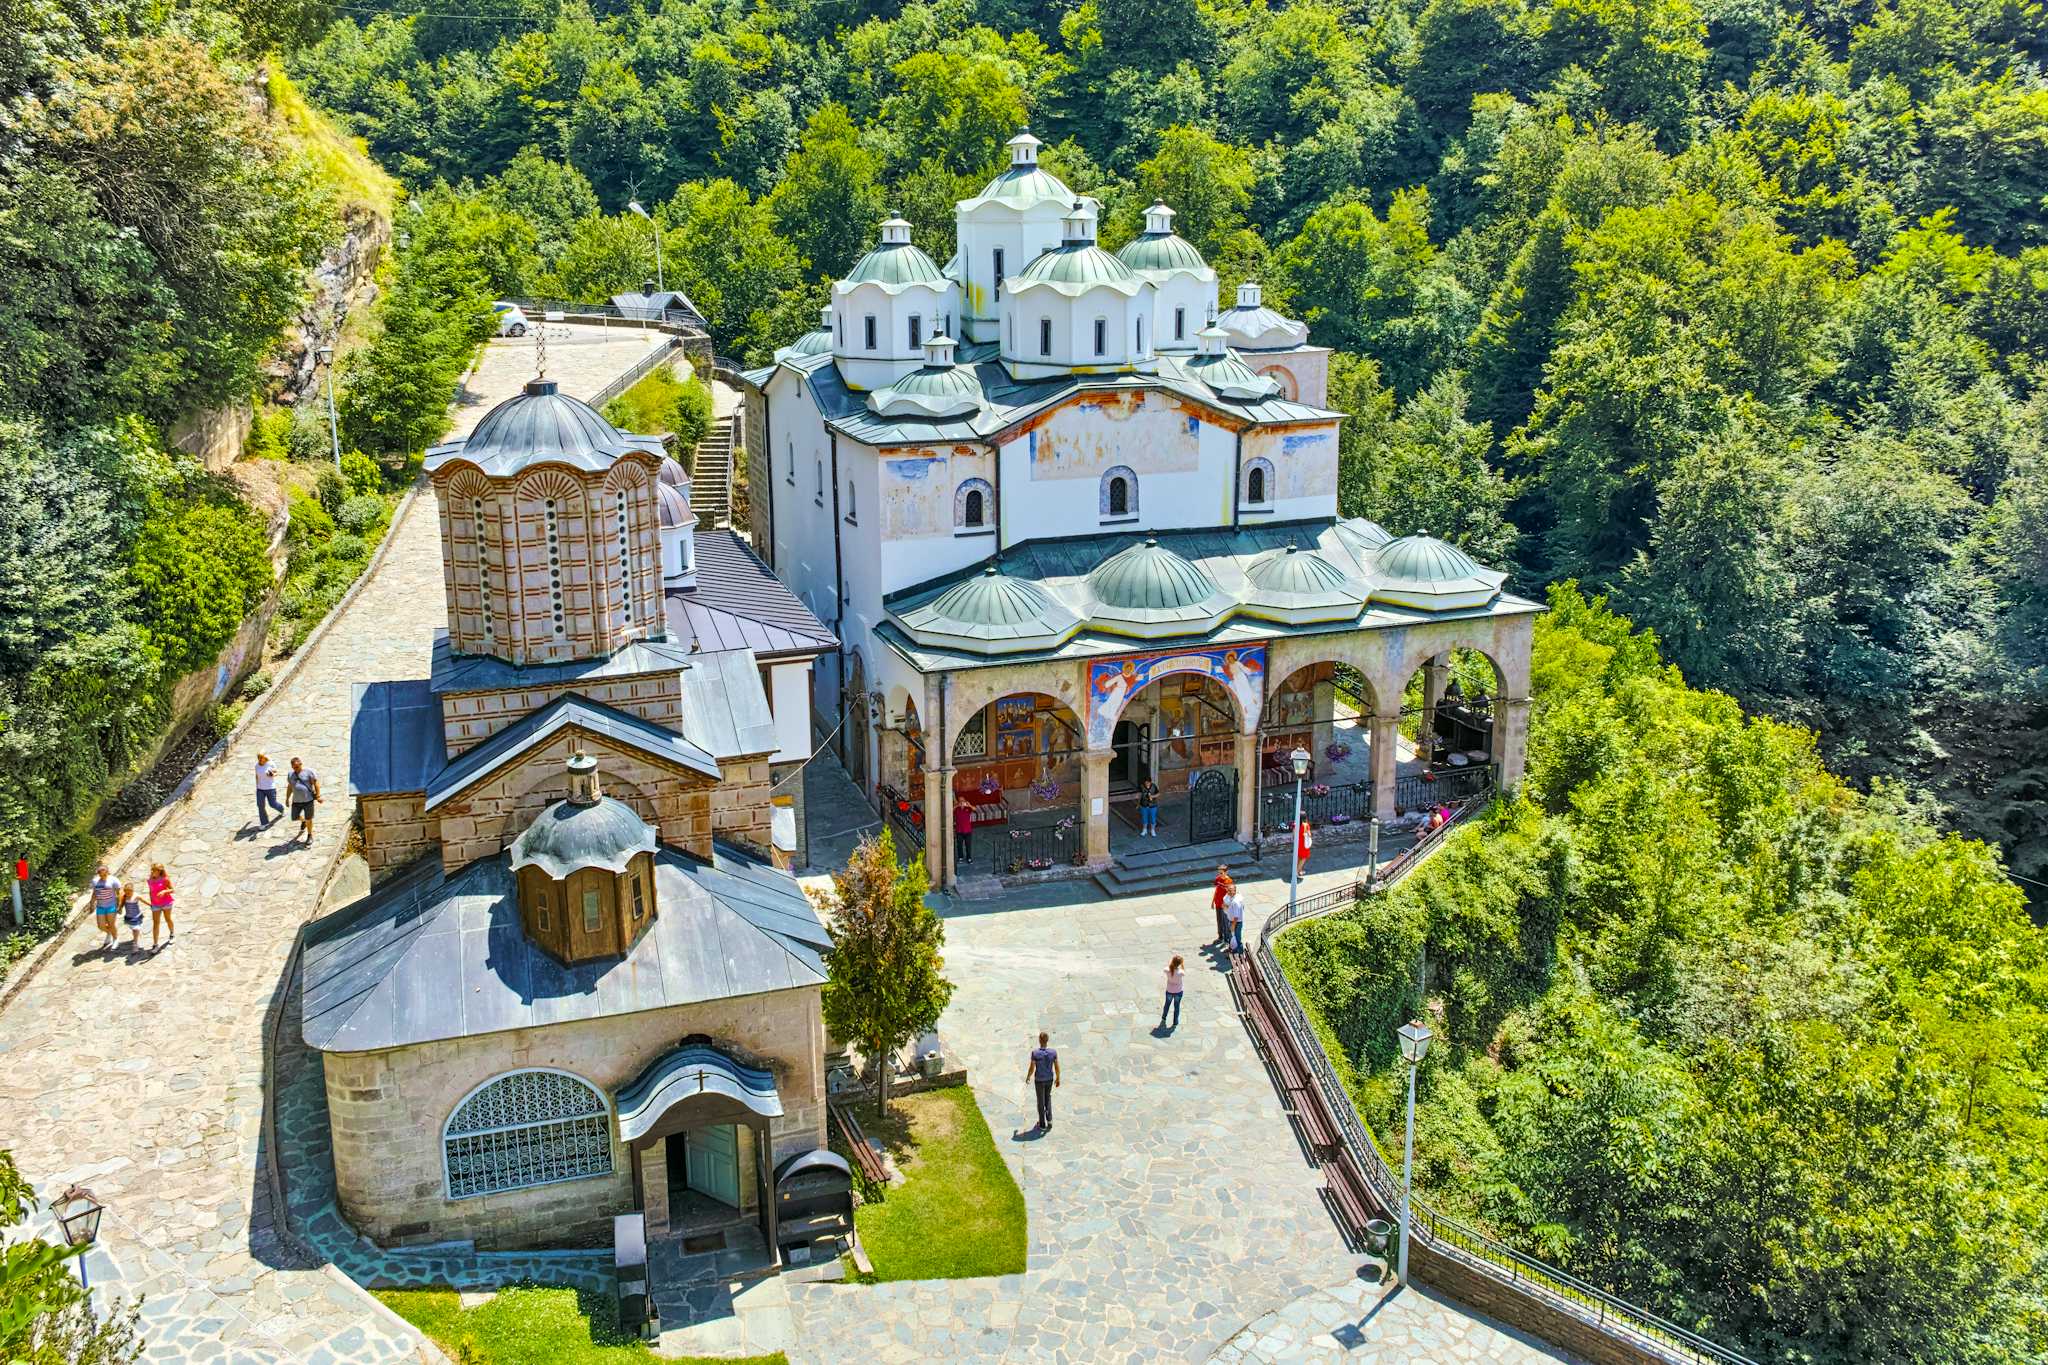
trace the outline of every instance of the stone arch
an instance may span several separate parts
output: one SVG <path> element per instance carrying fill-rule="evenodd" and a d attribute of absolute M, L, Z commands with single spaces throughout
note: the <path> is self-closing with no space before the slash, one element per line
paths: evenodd
<path fill-rule="evenodd" d="M 1138 476 L 1130 466 L 1116 465 L 1105 471 L 1099 481 L 1099 516 L 1104 519 L 1118 519 L 1138 516 L 1140 512 L 1140 492 Z"/>
<path fill-rule="evenodd" d="M 1280 386 L 1280 397 L 1292 401 L 1298 399 L 1299 387 L 1292 373 L 1284 367 L 1277 365 L 1270 365 L 1258 372 L 1261 376 L 1272 380 Z"/>
<path fill-rule="evenodd" d="M 1271 461 L 1263 457 L 1253 457 L 1245 462 L 1241 476 L 1240 495 L 1244 506 L 1261 507 L 1270 505 L 1276 499 L 1275 470 Z"/>
<path fill-rule="evenodd" d="M 956 530 L 977 530 L 992 527 L 997 523 L 994 491 L 989 481 L 976 477 L 961 480 L 956 490 L 954 502 L 954 526 Z"/>
<path fill-rule="evenodd" d="M 857 646 L 849 651 L 847 694 L 847 766 L 849 775 L 863 794 L 869 789 L 871 729 L 871 709 L 865 663 Z"/>

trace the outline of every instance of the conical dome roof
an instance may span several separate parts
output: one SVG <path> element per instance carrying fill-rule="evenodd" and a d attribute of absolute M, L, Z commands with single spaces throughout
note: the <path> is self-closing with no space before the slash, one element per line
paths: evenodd
<path fill-rule="evenodd" d="M 966 416 L 980 411 L 984 401 L 983 387 L 972 368 L 959 366 L 953 361 L 954 341 L 940 334 L 926 343 L 926 365 L 869 395 L 866 403 L 871 410 L 883 416 L 940 419 Z"/>
<path fill-rule="evenodd" d="M 1078 618 L 1037 583 L 1004 574 L 992 564 L 981 573 L 950 586 L 925 603 L 897 613 L 899 619 L 922 643 L 967 647 L 986 653 L 1042 648 L 1062 642 L 1078 628 Z"/>
<path fill-rule="evenodd" d="M 1088 575 L 1086 583 L 1096 606 L 1089 616 L 1096 624 L 1124 628 L 1135 634 L 1168 634 L 1210 626 L 1230 611 L 1235 604 L 1201 568 L 1149 538 L 1110 557 Z"/>
<path fill-rule="evenodd" d="M 1463 551 L 1437 538 L 1415 533 L 1383 545 L 1374 556 L 1375 583 L 1372 599 L 1427 610 L 1445 610 L 1483 605 L 1497 596 L 1506 576 L 1503 572 L 1484 568 Z"/>
<path fill-rule="evenodd" d="M 429 473 L 456 457 L 479 466 L 488 476 L 505 477 L 542 462 L 563 463 L 588 472 L 606 470 L 623 454 L 636 450 L 659 453 L 658 438 L 632 436 L 619 431 L 591 406 L 562 392 L 554 380 L 529 380 L 521 393 L 497 405 L 481 420 L 467 440 L 448 443 L 429 452 L 425 465 Z"/>
<path fill-rule="evenodd" d="M 1010 210 L 1025 210 L 1046 202 L 1068 203 L 1074 194 L 1059 178 L 1039 165 L 1036 155 L 1042 142 L 1027 131 L 1021 131 L 1007 143 L 1011 156 L 1011 164 L 988 183 L 979 194 L 958 204 L 958 212 L 969 213 L 987 204 L 998 204 Z"/>
<path fill-rule="evenodd" d="M 565 799 L 548 806 L 513 843 L 510 860 L 513 870 L 536 865 L 558 880 L 579 869 L 596 868 L 622 873 L 636 854 L 655 851 L 656 839 L 653 829 L 629 806 L 613 798 L 602 797 L 587 804 Z"/>
<path fill-rule="evenodd" d="M 1289 545 L 1262 552 L 1246 568 L 1246 609 L 1253 614 L 1285 622 L 1299 622 L 1350 619 L 1366 605 L 1367 590 L 1316 551 Z"/>
<path fill-rule="evenodd" d="M 882 240 L 862 257 L 842 283 L 846 287 L 875 283 L 889 293 L 919 285 L 943 289 L 950 283 L 928 254 L 910 241 L 910 223 L 900 218 L 893 217 L 882 224 Z"/>

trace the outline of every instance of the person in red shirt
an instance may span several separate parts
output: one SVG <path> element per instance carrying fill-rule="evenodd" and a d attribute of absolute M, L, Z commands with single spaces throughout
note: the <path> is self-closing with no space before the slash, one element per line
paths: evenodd
<path fill-rule="evenodd" d="M 956 799 L 953 816 L 956 863 L 964 864 L 971 860 L 972 835 L 974 824 L 974 809 L 968 802 Z"/>
<path fill-rule="evenodd" d="M 1227 947 L 1230 942 L 1231 932 L 1229 922 L 1225 912 L 1225 903 L 1234 888 L 1234 882 L 1228 872 L 1227 865 L 1218 865 L 1212 900 L 1212 908 L 1215 914 L 1217 927 L 1217 937 L 1216 942 L 1219 947 Z"/>

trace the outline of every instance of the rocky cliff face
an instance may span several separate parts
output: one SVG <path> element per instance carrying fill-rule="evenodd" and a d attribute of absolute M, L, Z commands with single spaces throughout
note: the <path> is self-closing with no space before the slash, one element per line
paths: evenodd
<path fill-rule="evenodd" d="M 319 349 L 337 345 L 337 338 L 352 319 L 364 318 L 380 292 L 376 276 L 392 237 L 390 219 L 363 209 L 353 208 L 345 215 L 345 231 L 309 275 L 309 288 L 298 315 L 266 370 L 271 377 L 270 399 L 284 405 L 294 405 L 303 397 L 316 396 L 315 389 L 322 382 L 318 358 Z"/>

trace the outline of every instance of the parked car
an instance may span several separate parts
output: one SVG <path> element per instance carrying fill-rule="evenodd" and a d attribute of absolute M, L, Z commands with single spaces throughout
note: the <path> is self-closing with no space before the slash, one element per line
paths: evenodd
<path fill-rule="evenodd" d="M 497 335 L 518 338 L 526 335 L 528 330 L 528 321 L 522 310 L 512 303 L 500 301 L 493 303 L 492 307 L 497 323 Z"/>

